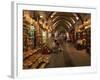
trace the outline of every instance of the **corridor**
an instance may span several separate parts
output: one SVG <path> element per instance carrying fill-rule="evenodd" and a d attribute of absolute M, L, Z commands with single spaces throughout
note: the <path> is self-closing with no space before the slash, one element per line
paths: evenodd
<path fill-rule="evenodd" d="M 46 11 L 37 11 L 27 10 L 23 10 L 23 69 L 31 69 L 50 68 L 56 68 L 61 67 L 59 68 L 66 67 L 78 67 L 87 66 L 91 66 L 91 14 L 87 13 L 80 13 L 64 12 Z"/>

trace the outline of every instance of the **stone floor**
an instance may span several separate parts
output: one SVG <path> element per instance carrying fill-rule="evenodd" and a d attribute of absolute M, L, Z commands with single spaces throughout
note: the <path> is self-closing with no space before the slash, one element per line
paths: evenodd
<path fill-rule="evenodd" d="M 43 68 L 49 68 L 64 67 L 73 67 L 86 66 L 90 66 L 91 64 L 90 65 L 91 61 L 91 56 L 87 53 L 85 49 L 81 50 L 77 50 L 74 46 L 73 44 L 65 42 L 67 43 L 64 43 L 64 42 L 60 45 L 60 49 L 59 47 L 54 48 L 56 47 L 53 47 L 53 44 L 50 44 L 52 52 L 49 54 L 41 54 L 41 52 L 35 54 L 31 54 L 29 57 L 24 60 L 24 69 L 28 69 Z M 40 63 L 42 62 L 43 64 Z M 28 53 L 29 55 L 29 52 Z"/>
<path fill-rule="evenodd" d="M 51 68 L 60 67 L 67 67 L 82 66 L 90 66 L 91 61 L 90 54 L 89 56 L 85 49 L 83 50 L 77 50 L 74 46 L 74 45 L 69 43 L 65 43 L 61 45 L 61 46 L 63 50 L 61 51 L 60 51 L 57 49 L 55 49 L 55 53 L 51 53 L 50 56 L 51 56 L 50 58 L 50 62 L 46 67 L 46 68 L 50 68 L 53 67 Z"/>

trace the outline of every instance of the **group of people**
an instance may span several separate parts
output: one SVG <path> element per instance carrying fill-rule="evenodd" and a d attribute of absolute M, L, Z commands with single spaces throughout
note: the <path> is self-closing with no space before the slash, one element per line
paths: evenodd
<path fill-rule="evenodd" d="M 56 50 L 57 49 L 61 51 L 62 49 L 63 51 L 62 45 L 66 43 L 68 39 L 66 34 L 64 33 L 55 33 L 54 37 L 53 38 L 53 43 L 52 41 L 54 49 Z"/>
<path fill-rule="evenodd" d="M 55 35 L 54 39 L 56 44 L 58 45 L 62 45 L 63 43 L 67 42 L 68 38 L 69 37 L 65 34 L 67 33 L 57 33 L 59 34 Z"/>

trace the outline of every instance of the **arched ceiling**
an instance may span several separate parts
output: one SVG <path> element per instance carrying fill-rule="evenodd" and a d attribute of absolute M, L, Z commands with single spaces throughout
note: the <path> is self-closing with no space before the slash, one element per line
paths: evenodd
<path fill-rule="evenodd" d="M 42 11 L 31 11 L 32 15 L 33 18 L 37 20 L 38 20 L 42 19 L 40 20 L 44 22 L 43 23 L 49 26 L 53 29 L 56 29 L 57 27 L 61 27 L 62 24 L 64 28 L 65 26 L 65 29 L 69 30 L 74 28 L 75 23 L 78 21 L 80 21 L 80 24 L 83 24 L 83 22 L 92 17 L 90 15 L 89 13 L 79 13 L 65 12 L 56 12 Z"/>
<path fill-rule="evenodd" d="M 69 30 L 73 27 L 74 27 L 75 22 L 78 20 L 79 20 L 79 18 L 77 14 L 73 13 L 60 12 L 56 12 L 52 13 L 52 14 L 49 19 L 50 21 L 51 19 L 51 23 L 48 24 L 52 24 L 51 25 L 53 28 L 54 29 L 57 27 L 59 27 L 59 24 L 64 24 L 64 27 L 68 30 L 69 28 Z"/>
<path fill-rule="evenodd" d="M 58 27 L 59 24 L 62 24 L 60 25 L 64 24 L 66 25 L 64 27 L 68 26 L 66 27 L 68 28 L 72 27 L 69 25 L 73 25 L 68 21 L 63 19 L 58 19 L 60 20 L 57 20 L 52 26 L 54 30 L 57 26 Z"/>

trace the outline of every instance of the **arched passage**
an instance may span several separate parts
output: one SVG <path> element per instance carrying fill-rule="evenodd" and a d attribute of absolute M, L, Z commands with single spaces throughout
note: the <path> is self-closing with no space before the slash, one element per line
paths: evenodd
<path fill-rule="evenodd" d="M 23 13 L 23 69 L 27 69 L 42 68 L 50 68 L 61 67 L 65 67 L 84 66 L 90 66 L 91 64 L 91 39 L 90 41 L 91 37 L 91 14 L 87 13 L 81 13 L 63 12 L 44 11 L 36 11 L 28 10 L 24 10 Z M 31 34 L 33 35 L 30 35 Z"/>

